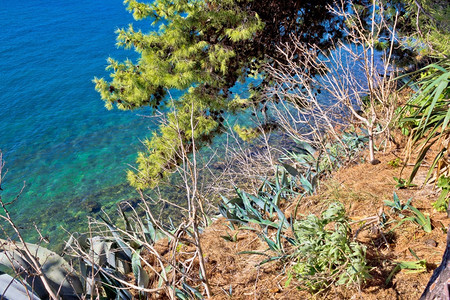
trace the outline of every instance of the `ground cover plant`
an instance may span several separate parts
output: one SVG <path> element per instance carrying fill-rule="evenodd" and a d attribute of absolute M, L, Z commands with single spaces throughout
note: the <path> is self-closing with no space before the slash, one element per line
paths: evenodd
<path fill-rule="evenodd" d="M 351 240 L 351 230 L 348 218 L 341 203 L 332 203 L 319 217 L 315 215 L 309 215 L 305 219 L 295 221 L 294 226 L 294 234 L 296 241 L 296 247 L 294 256 L 294 265 L 291 270 L 290 276 L 297 279 L 299 288 L 308 289 L 315 293 L 334 285 L 353 285 L 360 287 L 365 280 L 370 277 L 365 255 L 365 247 L 357 242 Z"/>

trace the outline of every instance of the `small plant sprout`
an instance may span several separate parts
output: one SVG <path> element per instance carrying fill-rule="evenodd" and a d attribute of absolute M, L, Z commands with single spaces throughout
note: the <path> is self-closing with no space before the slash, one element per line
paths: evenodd
<path fill-rule="evenodd" d="M 410 205 L 412 198 L 409 199 L 406 203 L 407 204 L 402 204 L 400 200 L 399 199 L 398 195 L 394 192 L 393 197 L 393 201 L 384 200 L 384 204 L 392 209 L 390 210 L 397 213 L 398 213 L 401 218 L 405 217 L 404 216 L 401 212 L 405 210 L 407 210 Z"/>

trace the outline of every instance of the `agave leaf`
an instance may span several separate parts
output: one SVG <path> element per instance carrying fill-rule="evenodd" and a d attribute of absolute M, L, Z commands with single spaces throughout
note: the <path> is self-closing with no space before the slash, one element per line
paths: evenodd
<path fill-rule="evenodd" d="M 247 230 L 254 231 L 258 231 L 257 229 L 247 226 L 242 226 L 237 229 L 242 230 Z"/>
<path fill-rule="evenodd" d="M 191 298 L 189 294 L 184 291 L 181 290 L 177 288 L 176 287 L 175 292 L 177 299 L 184 300 L 191 300 Z"/>
<path fill-rule="evenodd" d="M 392 209 L 395 205 L 395 203 L 391 201 L 387 200 L 384 200 L 384 204 L 387 206 L 391 207 Z"/>
<path fill-rule="evenodd" d="M 238 189 L 235 190 L 239 193 L 238 194 L 242 199 L 246 210 L 249 217 L 256 220 L 261 220 L 262 218 L 261 214 L 251 205 L 250 201 L 245 192 L 242 192 Z"/>
<path fill-rule="evenodd" d="M 130 248 L 123 240 L 120 234 L 115 225 L 114 225 L 110 223 L 102 217 L 100 215 L 100 217 L 109 229 L 118 245 L 120 246 L 122 250 L 126 255 L 131 262 L 132 252 Z"/>
<path fill-rule="evenodd" d="M 18 280 L 14 278 L 7 274 L 2 274 L 0 277 L 0 294 L 2 299 L 27 300 L 41 300 L 33 291 L 28 285 L 22 283 Z"/>
<path fill-rule="evenodd" d="M 417 261 L 411 261 L 413 262 L 403 261 L 399 262 L 391 272 L 387 278 L 385 282 L 388 285 L 394 275 L 401 270 L 409 270 L 405 273 L 418 273 L 425 272 L 426 270 L 426 260 L 419 260 Z"/>
<path fill-rule="evenodd" d="M 269 247 L 272 251 L 279 252 L 281 250 L 278 246 L 278 245 L 265 235 L 263 234 L 262 236 L 264 240 L 265 240 Z"/>
<path fill-rule="evenodd" d="M 129 291 L 124 287 L 123 288 L 122 284 L 110 276 L 112 275 L 107 272 L 107 269 L 103 269 L 106 271 L 98 273 L 100 276 L 102 281 L 107 284 L 103 284 L 104 289 L 106 294 L 107 294 L 107 299 L 131 300 L 133 297 Z M 119 274 L 113 274 L 117 276 Z M 112 269 L 110 272 L 113 273 Z"/>
<path fill-rule="evenodd" d="M 286 236 L 282 235 L 284 239 L 285 238 L 291 245 L 296 246 L 298 245 L 297 241 L 293 238 Z"/>
<path fill-rule="evenodd" d="M 1 252 L 0 253 L 0 264 L 5 266 L 10 269 L 15 273 L 23 278 L 36 294 L 41 298 L 48 298 L 48 292 L 45 286 L 41 280 L 38 276 L 30 276 L 28 270 L 32 271 L 33 269 L 31 264 L 19 251 L 11 250 L 6 250 Z"/>
<path fill-rule="evenodd" d="M 314 189 L 312 185 L 307 179 L 306 177 L 302 175 L 300 178 L 300 183 L 301 181 L 302 186 L 306 191 L 307 192 L 310 194 L 312 194 L 314 191 Z"/>
<path fill-rule="evenodd" d="M 416 208 L 410 205 L 409 208 L 410 209 L 414 212 L 415 216 L 414 221 L 417 223 L 422 227 L 425 232 L 430 233 L 432 230 L 430 218 L 429 216 L 426 216 Z"/>
<path fill-rule="evenodd" d="M 66 243 L 64 248 L 64 252 L 65 251 L 71 248 L 74 244 L 81 247 L 84 250 L 88 250 L 90 246 L 89 245 L 89 237 L 87 233 L 80 234 L 76 232 L 76 233 L 71 234 L 69 239 Z"/>
<path fill-rule="evenodd" d="M 104 238 L 99 236 L 96 236 L 90 239 L 91 248 L 90 246 L 91 251 L 90 256 L 92 258 L 92 262 L 96 265 L 100 266 L 104 266 L 107 262 L 114 267 L 115 267 L 115 258 L 110 259 L 108 256 L 109 256 L 112 243 L 113 242 L 106 242 Z"/>
<path fill-rule="evenodd" d="M 68 297 L 82 294 L 83 290 L 82 284 L 79 278 L 75 275 L 75 271 L 62 257 L 51 251 L 38 245 L 26 243 L 26 246 L 33 255 L 41 264 L 41 268 L 52 289 L 56 291 L 60 291 L 59 295 Z M 15 260 L 14 264 L 24 264 L 21 268 L 28 268 L 31 266 L 30 259 L 24 250 L 24 246 L 23 244 L 0 239 L 0 243 L 5 251 L 2 252 L 3 256 L 0 263 L 8 267 L 12 267 L 10 261 L 4 256 L 7 252 L 12 253 Z M 40 279 L 36 276 L 24 278 L 33 281 L 35 285 L 43 285 Z M 38 295 L 41 297 L 47 293 L 39 290 Z"/>
<path fill-rule="evenodd" d="M 263 210 L 265 210 L 266 204 L 272 207 L 277 213 L 279 220 L 282 220 L 283 224 L 286 228 L 289 227 L 288 221 L 287 223 L 284 213 L 278 208 L 278 206 L 271 202 L 267 201 L 267 202 L 260 199 L 259 198 L 252 195 L 249 195 L 249 196 L 254 203 Z M 278 228 L 278 226 L 275 227 Z"/>
<path fill-rule="evenodd" d="M 146 211 L 146 216 L 147 228 L 144 227 L 144 233 L 150 240 L 153 244 L 156 240 L 157 238 L 157 233 L 152 221 L 148 213 Z"/>
<path fill-rule="evenodd" d="M 149 281 L 149 277 L 147 273 L 143 268 L 141 264 L 140 253 L 141 253 L 141 249 L 137 249 L 133 254 L 132 259 L 132 269 L 135 277 L 136 283 L 139 287 L 146 288 L 148 285 Z"/>
<path fill-rule="evenodd" d="M 304 152 L 313 156 L 314 155 L 316 151 L 309 143 L 297 140 L 295 140 L 295 141 L 299 147 L 300 145 L 301 150 L 305 151 Z"/>
<path fill-rule="evenodd" d="M 279 179 L 279 169 L 277 165 L 276 170 L 275 179 L 276 189 L 276 190 L 280 190 L 281 188 L 280 182 Z"/>
<path fill-rule="evenodd" d="M 121 205 L 117 204 L 118 210 L 120 215 L 124 221 L 125 225 L 125 228 L 128 233 L 132 234 L 136 232 L 131 225 L 131 224 L 128 217 L 126 215 L 121 206 Z"/>
<path fill-rule="evenodd" d="M 167 280 L 167 276 L 166 274 L 170 272 L 172 268 L 172 266 L 170 265 L 166 266 L 165 268 L 163 273 L 162 271 L 159 277 L 158 283 L 158 287 L 161 287 L 163 284 L 163 280 Z"/>
<path fill-rule="evenodd" d="M 238 252 L 238 254 L 247 254 L 254 255 L 252 254 L 259 255 L 270 257 L 271 256 L 267 254 L 262 252 L 254 251 L 240 251 L 242 252 Z"/>
<path fill-rule="evenodd" d="M 282 259 L 286 256 L 273 256 L 275 257 L 271 257 L 264 260 L 257 264 L 259 266 L 272 261 L 277 261 Z"/>
<path fill-rule="evenodd" d="M 183 283 L 182 285 L 184 290 L 187 291 L 193 296 L 197 299 L 203 299 L 203 297 L 201 293 L 195 288 L 192 287 L 184 282 Z"/>

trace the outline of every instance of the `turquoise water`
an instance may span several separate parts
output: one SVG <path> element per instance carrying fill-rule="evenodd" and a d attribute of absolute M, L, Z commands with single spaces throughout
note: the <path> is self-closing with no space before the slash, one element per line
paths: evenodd
<path fill-rule="evenodd" d="M 26 187 L 20 199 L 12 205 L 11 211 L 16 222 L 27 229 L 36 223 L 50 239 L 59 240 L 66 235 L 60 226 L 70 230 L 81 230 L 86 223 L 86 216 L 103 206 L 112 209 L 118 201 L 131 199 L 137 196 L 125 181 L 126 164 L 133 164 L 142 139 L 146 137 L 154 126 L 150 119 L 138 115 L 146 112 L 106 111 L 91 81 L 94 76 L 108 76 L 104 70 L 107 57 L 135 59 L 134 52 L 116 49 L 114 30 L 133 22 L 132 16 L 125 10 L 121 0 L 100 1 L 74 0 L 63 1 L 25 0 L 0 0 L 0 145 L 9 171 L 3 183 L 2 198 L 7 201 L 12 199 L 26 180 Z M 144 31 L 151 30 L 150 25 L 139 23 Z M 28 237 L 36 236 L 29 232 Z"/>

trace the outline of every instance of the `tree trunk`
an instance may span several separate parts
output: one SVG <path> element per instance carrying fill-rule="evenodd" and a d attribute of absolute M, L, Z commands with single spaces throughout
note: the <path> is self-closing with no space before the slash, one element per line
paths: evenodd
<path fill-rule="evenodd" d="M 369 145 L 368 144 L 369 150 L 369 160 L 372 165 L 376 165 L 377 164 L 381 162 L 377 159 L 375 159 L 374 150 L 374 139 L 373 128 L 373 124 L 372 124 L 367 127 L 368 131 Z"/>
<path fill-rule="evenodd" d="M 450 288 L 450 225 L 447 231 L 447 244 L 446 249 L 443 256 L 442 261 L 439 267 L 435 269 L 422 295 L 421 296 L 420 300 L 446 300 L 450 299 L 449 286 Z"/>

